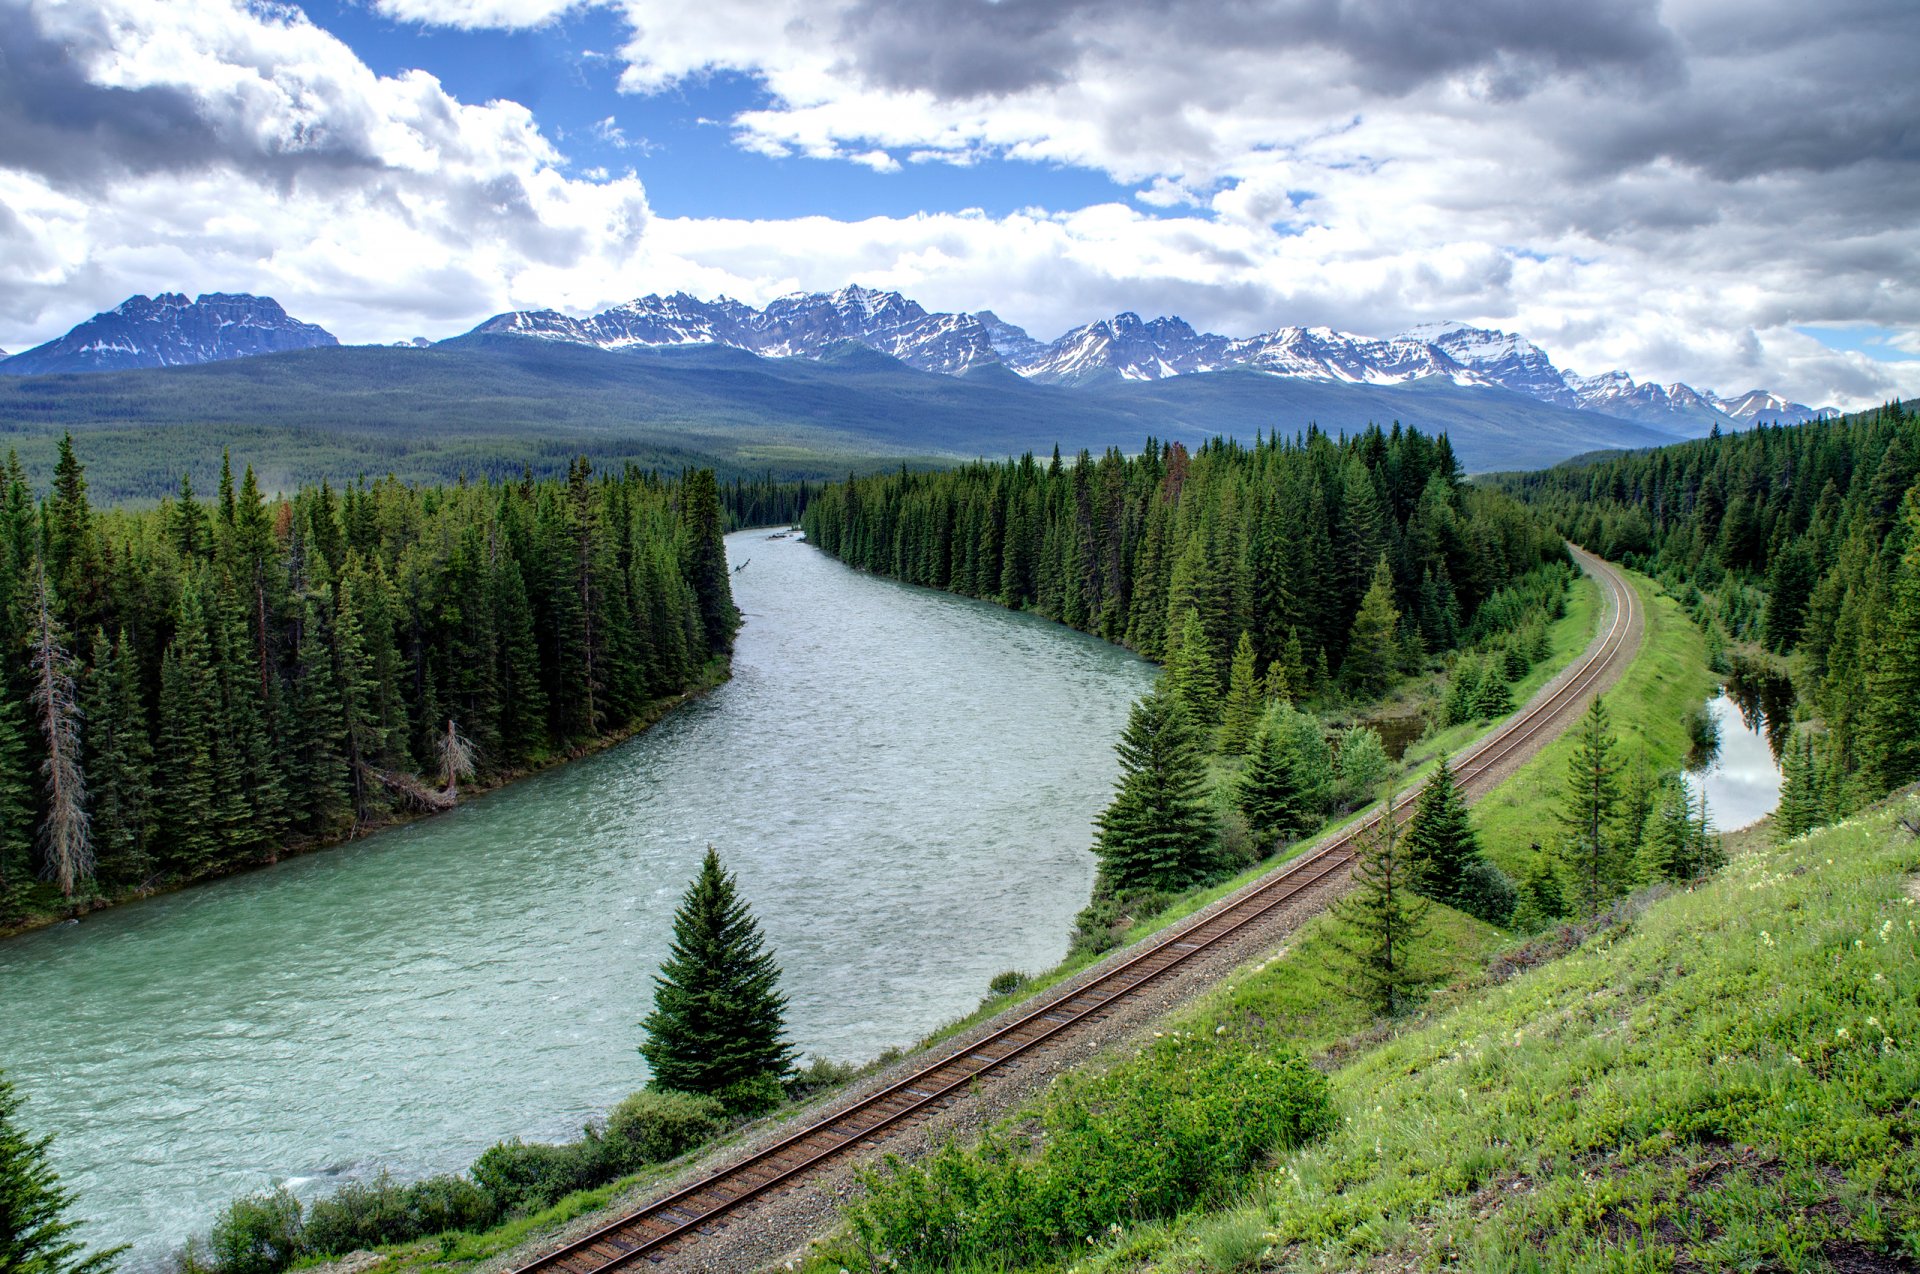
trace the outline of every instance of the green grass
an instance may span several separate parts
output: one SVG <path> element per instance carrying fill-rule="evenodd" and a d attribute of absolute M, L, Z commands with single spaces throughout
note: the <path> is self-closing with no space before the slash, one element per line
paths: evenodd
<path fill-rule="evenodd" d="M 1624 759 L 1642 752 L 1655 770 L 1673 770 L 1683 765 L 1688 744 L 1684 722 L 1685 712 L 1711 695 L 1719 680 L 1705 665 L 1705 639 L 1674 601 L 1658 592 L 1657 586 L 1644 576 L 1626 572 L 1646 608 L 1646 633 L 1642 650 L 1619 683 L 1605 697 Z M 1572 739 L 1563 734 L 1473 809 L 1484 853 L 1509 873 L 1516 873 L 1528 862 L 1533 842 L 1544 843 L 1554 830 L 1553 818 L 1573 748 Z"/>
<path fill-rule="evenodd" d="M 1902 1269 L 1919 1256 L 1920 1018 L 1920 847 L 1894 816 L 1920 814 L 1920 800 L 1911 795 L 1777 849 L 1749 837 L 1747 853 L 1699 888 L 1622 907 L 1601 934 L 1567 957 L 1462 996 L 1455 1006 L 1363 1053 L 1332 1074 L 1344 1122 L 1330 1139 L 1281 1159 L 1234 1208 L 1121 1240 L 1079 1264 L 1083 1271 L 1234 1269 L 1209 1259 L 1222 1234 L 1261 1226 L 1267 1242 L 1252 1269 L 1461 1268 L 1501 1271 Z M 1298 995 L 1266 984 L 1296 979 L 1274 967 L 1195 1008 L 1202 1021 Z"/>

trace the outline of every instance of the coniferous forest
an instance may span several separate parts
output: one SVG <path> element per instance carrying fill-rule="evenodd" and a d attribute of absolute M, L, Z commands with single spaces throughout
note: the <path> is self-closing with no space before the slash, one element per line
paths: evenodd
<path fill-rule="evenodd" d="M 708 682 L 737 625 L 723 549 L 723 499 L 710 470 L 671 479 L 636 470 L 598 475 L 581 459 L 564 480 L 411 487 L 390 479 L 269 496 L 228 465 L 210 501 L 187 486 L 147 510 L 92 508 L 83 464 L 65 441 L 51 492 L 37 501 L 17 461 L 0 478 L 0 924 L 270 860 L 291 848 L 339 839 L 405 812 L 446 808 L 463 782 L 497 779 L 632 727 L 654 702 Z"/>
<path fill-rule="evenodd" d="M 1709 653 L 1724 672 L 1742 654 L 1789 672 L 1796 692 L 1798 726 L 1780 742 L 1786 781 L 1775 831 L 1790 838 L 1920 776 L 1920 414 L 1895 404 L 1841 420 L 1770 427 L 1503 479 L 1502 485 L 1552 518 L 1571 539 L 1659 578 L 1707 631 Z"/>

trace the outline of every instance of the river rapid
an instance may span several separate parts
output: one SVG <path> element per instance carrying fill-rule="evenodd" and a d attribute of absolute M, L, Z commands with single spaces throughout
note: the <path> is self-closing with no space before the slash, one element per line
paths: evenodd
<path fill-rule="evenodd" d="M 708 842 L 735 873 L 784 969 L 791 1038 L 805 1052 L 853 1062 L 914 1039 L 976 1005 L 993 973 L 1054 964 L 1092 881 L 1091 825 L 1118 771 L 1111 745 L 1154 669 L 1101 641 L 1026 615 L 854 573 L 798 540 L 756 530 L 727 537 L 737 602 L 745 615 L 730 682 L 633 741 L 361 842 L 0 943 L 0 1066 L 25 1096 L 28 1127 L 56 1135 L 54 1163 L 78 1197 L 88 1243 L 131 1242 L 142 1266 L 206 1227 L 226 1199 L 285 1180 L 305 1195 L 386 1166 L 403 1178 L 462 1168 L 495 1139 L 566 1139 L 647 1077 L 636 1047 L 677 901 Z"/>

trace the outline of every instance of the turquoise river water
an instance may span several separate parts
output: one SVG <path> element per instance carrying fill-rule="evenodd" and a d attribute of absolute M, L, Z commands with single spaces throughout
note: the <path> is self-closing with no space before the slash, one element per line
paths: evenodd
<path fill-rule="evenodd" d="M 405 1177 L 461 1168 L 495 1139 L 563 1139 L 646 1079 L 636 1046 L 676 902 L 709 841 L 737 874 L 784 968 L 792 1038 L 805 1052 L 861 1061 L 973 1008 L 993 973 L 1055 963 L 1091 881 L 1090 826 L 1117 773 L 1111 746 L 1152 667 L 1106 644 L 1033 617 L 856 574 L 797 540 L 748 531 L 728 538 L 737 601 L 745 615 L 731 682 L 627 744 L 470 801 L 451 813 L 334 849 L 0 944 L 0 1066 L 24 1093 L 29 1127 L 56 1134 L 56 1167 L 78 1193 L 89 1242 L 133 1242 L 142 1265 L 206 1226 L 224 1200 L 282 1179 L 307 1195 L 384 1166 Z"/>

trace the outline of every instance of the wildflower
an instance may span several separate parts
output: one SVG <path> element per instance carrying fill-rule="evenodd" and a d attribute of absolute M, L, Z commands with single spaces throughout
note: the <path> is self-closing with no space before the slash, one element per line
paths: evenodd
<path fill-rule="evenodd" d="M 1836 1032 L 1836 1039 L 1844 1041 L 1851 1039 L 1850 1034 L 1847 1028 L 1841 1027 Z"/>
<path fill-rule="evenodd" d="M 1224 1035 L 1227 1029 L 1225 1025 L 1223 1024 L 1216 1027 L 1215 1034 L 1218 1035 Z"/>
<path fill-rule="evenodd" d="M 1796 1055 L 1788 1054 L 1788 1062 L 1796 1067 L 1800 1067 L 1804 1065 L 1803 1060 Z"/>
<path fill-rule="evenodd" d="M 1884 943 L 1888 941 L 1894 923 L 1889 918 L 1881 927 L 1879 933 L 1880 941 Z"/>
<path fill-rule="evenodd" d="M 1875 1016 L 1868 1016 L 1866 1019 L 1866 1025 L 1873 1027 L 1879 1027 L 1880 1024 Z"/>

